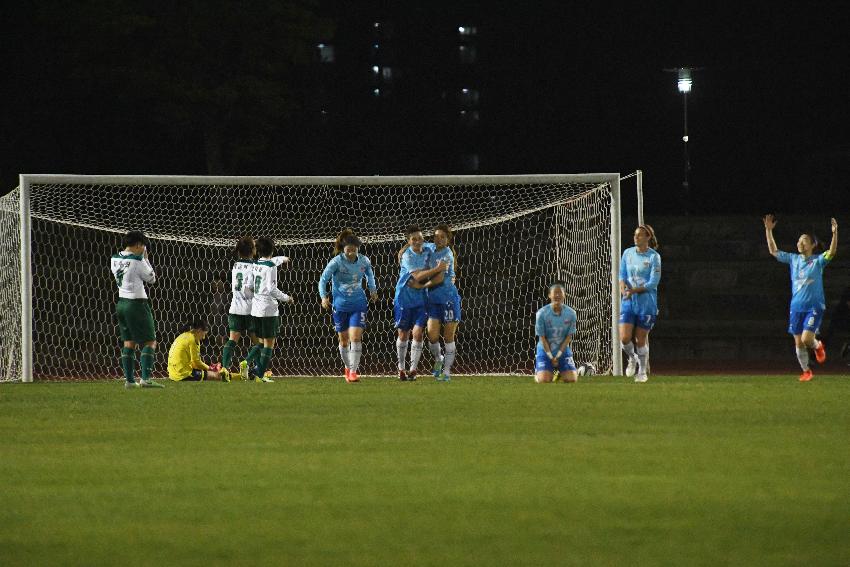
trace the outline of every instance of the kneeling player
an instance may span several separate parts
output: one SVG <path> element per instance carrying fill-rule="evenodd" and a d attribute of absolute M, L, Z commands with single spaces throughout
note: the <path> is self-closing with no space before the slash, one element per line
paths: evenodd
<path fill-rule="evenodd" d="M 550 303 L 537 311 L 535 327 L 535 333 L 539 338 L 536 349 L 535 373 L 535 381 L 539 383 L 550 382 L 559 378 L 567 382 L 577 382 L 577 371 L 570 346 L 571 341 L 576 329 L 576 312 L 564 303 L 565 299 L 565 287 L 561 284 L 553 284 L 549 289 L 549 297 Z"/>
<path fill-rule="evenodd" d="M 200 341 L 206 338 L 209 329 L 206 321 L 202 319 L 197 319 L 185 326 L 182 333 L 176 339 L 169 350 L 168 363 L 169 378 L 174 381 L 200 381 L 209 380 L 230 382 L 229 372 L 224 368 L 219 372 L 213 370 L 200 359 Z"/>

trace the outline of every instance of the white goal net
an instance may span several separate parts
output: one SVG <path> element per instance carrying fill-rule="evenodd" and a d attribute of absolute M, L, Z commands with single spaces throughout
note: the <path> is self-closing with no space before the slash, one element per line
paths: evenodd
<path fill-rule="evenodd" d="M 534 370 L 534 312 L 546 302 L 547 287 L 556 280 L 566 283 L 567 301 L 578 313 L 578 328 L 573 348 L 577 362 L 593 362 L 600 373 L 614 370 L 617 353 L 612 350 L 616 304 L 612 303 L 612 271 L 619 260 L 619 184 L 616 173 L 580 176 L 348 178 L 213 178 L 34 176 L 0 201 L 0 381 L 21 380 L 31 344 L 31 377 L 37 381 L 120 378 L 120 345 L 114 308 L 118 292 L 108 267 L 111 255 L 119 250 L 123 232 L 140 229 L 151 239 L 150 258 L 159 279 L 149 290 L 159 341 L 154 377 L 165 377 L 167 351 L 181 324 L 199 315 L 208 319 L 212 331 L 201 352 L 207 362 L 219 361 L 226 331 L 235 240 L 245 235 L 271 237 L 291 262 L 280 271 L 279 287 L 296 298 L 296 304 L 281 306 L 281 329 L 272 364 L 274 375 L 341 375 L 342 369 L 330 315 L 321 309 L 317 289 L 319 275 L 332 254 L 332 243 L 340 229 L 351 226 L 365 244 L 360 252 L 372 258 L 380 299 L 371 305 L 361 368 L 362 375 L 393 375 L 396 371 L 392 302 L 399 269 L 397 258 L 407 225 L 418 224 L 428 236 L 438 224 L 448 223 L 454 231 L 457 256 L 457 286 L 462 297 L 463 319 L 458 329 L 455 374 L 529 374 Z M 21 224 L 29 227 L 31 279 L 21 260 Z M 21 213 L 21 190 L 28 194 L 29 215 Z M 244 356 L 248 345 L 246 340 L 237 348 L 234 359 Z M 31 315 L 26 312 L 26 288 L 31 290 Z M 27 333 L 24 316 L 31 317 L 31 339 Z M 431 362 L 426 348 L 422 367 Z"/>

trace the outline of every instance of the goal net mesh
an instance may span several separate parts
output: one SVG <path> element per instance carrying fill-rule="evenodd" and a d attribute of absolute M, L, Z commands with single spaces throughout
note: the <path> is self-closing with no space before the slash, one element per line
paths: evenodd
<path fill-rule="evenodd" d="M 611 187 L 603 181 L 590 183 L 418 184 L 163 185 L 39 184 L 31 186 L 33 305 L 33 379 L 38 380 L 82 380 L 120 378 L 120 343 L 114 309 L 118 291 L 109 269 L 110 256 L 120 249 L 122 233 L 139 229 L 151 238 L 150 258 L 159 279 L 148 291 L 157 325 L 158 348 L 154 377 L 167 376 L 167 352 L 181 324 L 199 315 L 208 319 L 212 330 L 201 351 L 206 362 L 218 362 L 226 335 L 235 240 L 244 235 L 271 237 L 291 262 L 280 269 L 279 287 L 297 301 L 281 307 L 281 328 L 271 368 L 275 375 L 341 375 L 342 369 L 330 315 L 321 309 L 317 289 L 318 277 L 332 255 L 333 242 L 341 227 L 352 227 L 364 243 L 360 252 L 372 258 L 380 299 L 371 305 L 361 370 L 362 375 L 391 375 L 396 373 L 395 331 L 393 327 L 392 301 L 399 268 L 397 257 L 407 225 L 418 224 L 431 236 L 435 225 L 446 223 L 454 230 L 457 256 L 457 286 L 462 297 L 463 319 L 458 328 L 455 374 L 528 374 L 534 372 L 534 312 L 546 302 L 547 288 L 554 280 L 566 283 L 568 304 L 578 312 L 578 329 L 572 345 L 577 363 L 593 362 L 599 372 L 611 372 Z M 21 354 L 20 237 L 19 194 L 17 189 L 0 200 L 0 381 L 20 380 Z M 245 338 L 233 356 L 236 361 L 248 351 Z M 428 368 L 430 354 L 426 348 L 420 368 Z"/>

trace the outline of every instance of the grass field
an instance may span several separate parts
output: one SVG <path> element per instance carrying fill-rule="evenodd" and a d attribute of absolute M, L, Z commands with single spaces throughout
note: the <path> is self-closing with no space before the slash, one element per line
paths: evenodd
<path fill-rule="evenodd" d="M 458 378 L 448 385 L 425 380 L 410 384 L 375 378 L 350 386 L 338 379 L 283 379 L 274 384 L 168 384 L 167 389 L 125 391 L 120 383 L 18 384 L 0 385 L 0 565 L 208 565 L 212 564 L 361 565 L 850 565 L 850 376 L 820 376 L 806 385 L 789 376 L 655 377 L 644 386 L 602 376 L 580 384 L 535 385 L 529 378 Z"/>

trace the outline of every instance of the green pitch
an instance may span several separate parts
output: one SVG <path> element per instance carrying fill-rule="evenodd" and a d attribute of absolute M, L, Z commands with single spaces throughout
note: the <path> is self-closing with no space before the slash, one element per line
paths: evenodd
<path fill-rule="evenodd" d="M 791 372 L 786 376 L 718 377 L 655 377 L 644 386 L 600 376 L 579 384 L 536 385 L 528 378 L 458 378 L 446 385 L 422 378 L 417 384 L 375 379 L 349 386 L 340 379 L 282 379 L 273 384 L 168 384 L 167 389 L 125 391 L 120 383 L 0 385 L 0 563 L 4 565 L 210 565 L 214 564 L 361 565 L 849 565 L 850 553 L 850 376 L 817 376 L 811 384 L 800 384 Z"/>

